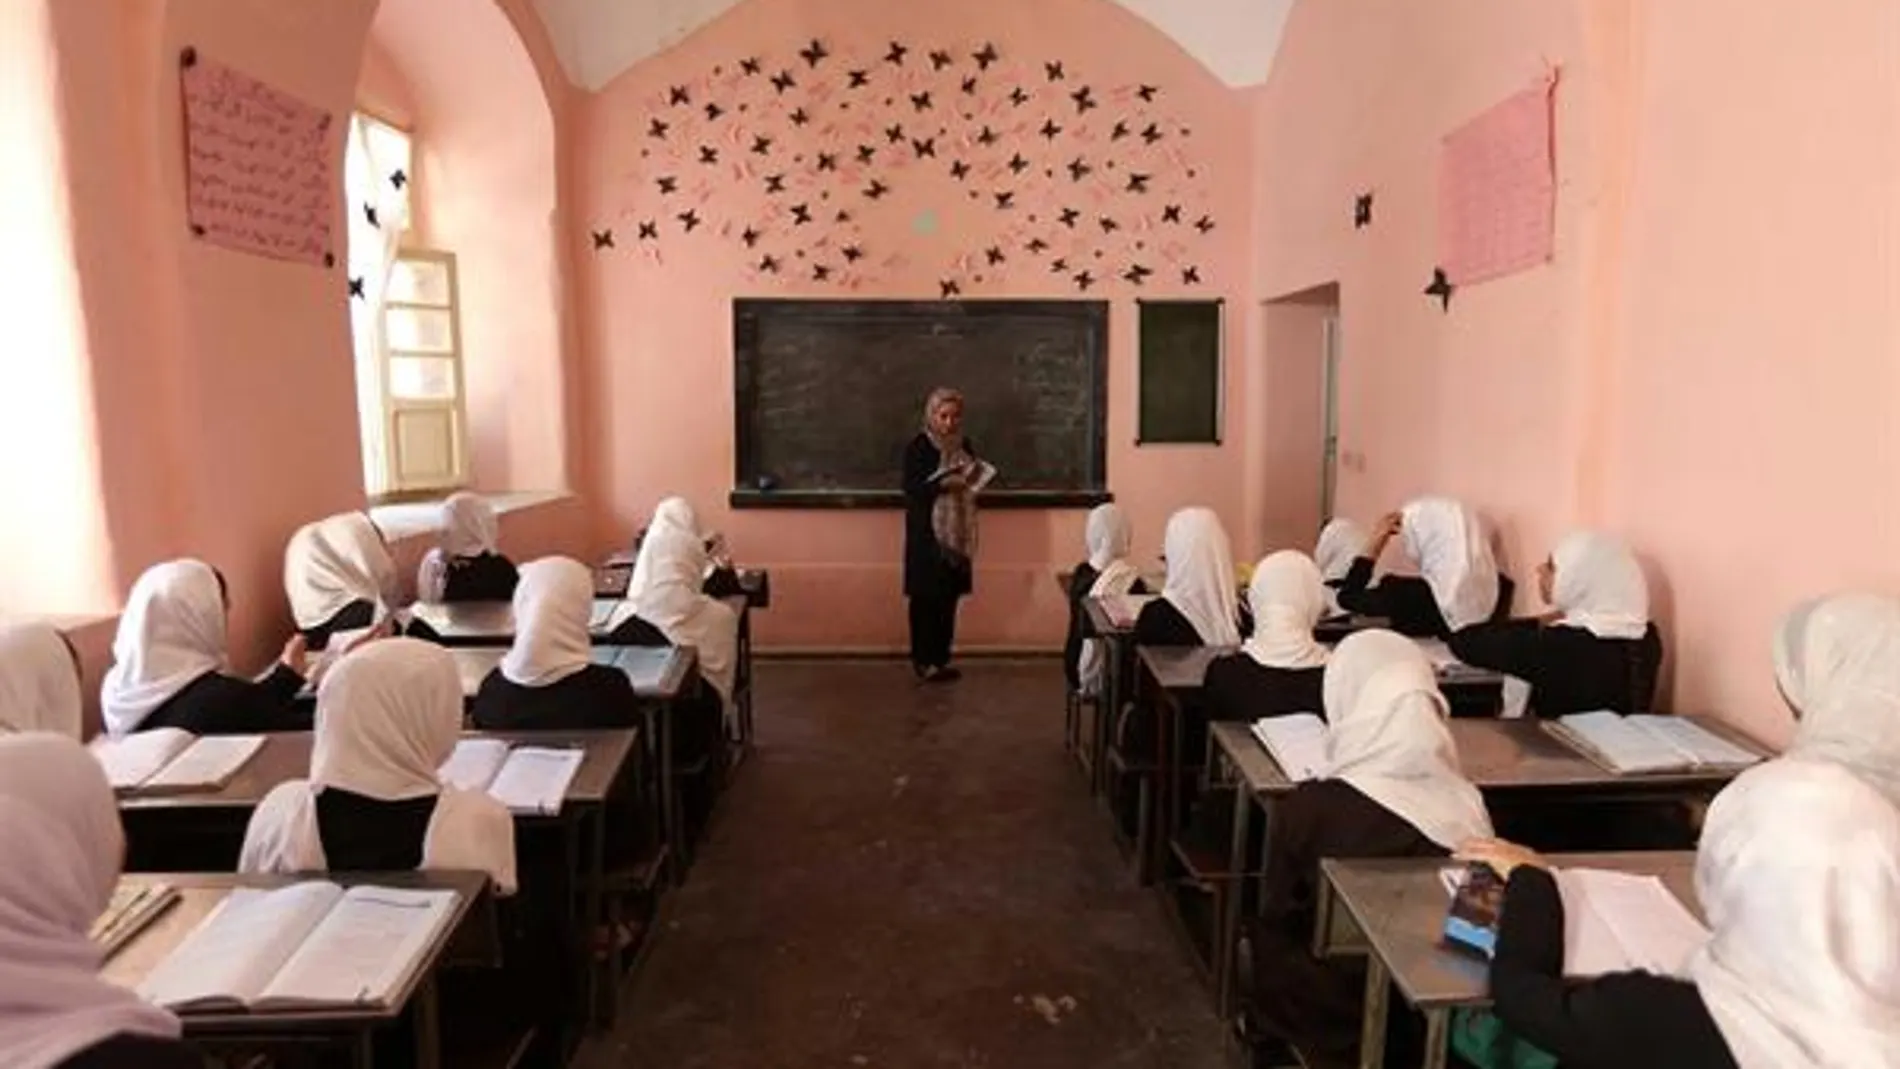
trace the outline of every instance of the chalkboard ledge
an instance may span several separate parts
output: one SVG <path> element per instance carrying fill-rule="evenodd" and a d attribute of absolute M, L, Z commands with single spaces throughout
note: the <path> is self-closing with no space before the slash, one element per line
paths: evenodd
<path fill-rule="evenodd" d="M 845 509 L 902 509 L 905 499 L 900 491 L 851 491 L 734 489 L 728 497 L 731 509 L 778 509 L 801 510 Z M 1077 509 L 1090 508 L 1113 500 L 1112 493 L 1102 490 L 1074 491 L 1035 490 L 985 492 L 979 498 L 983 509 Z"/>

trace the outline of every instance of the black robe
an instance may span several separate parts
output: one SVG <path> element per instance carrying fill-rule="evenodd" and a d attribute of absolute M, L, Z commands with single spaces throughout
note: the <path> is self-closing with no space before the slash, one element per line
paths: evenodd
<path fill-rule="evenodd" d="M 1452 632 L 1437 603 L 1429 583 L 1420 576 L 1387 575 L 1372 583 L 1375 564 L 1370 558 L 1357 557 L 1338 587 L 1337 599 L 1342 609 L 1358 615 L 1385 618 L 1393 631 L 1415 638 L 1448 638 Z M 1498 579 L 1498 598 L 1490 619 L 1499 620 L 1506 618 L 1513 600 L 1514 582 L 1500 572 Z"/>
<path fill-rule="evenodd" d="M 295 700 L 306 683 L 303 677 L 280 662 L 263 681 L 253 681 L 209 671 L 181 689 L 141 721 L 136 730 L 142 731 L 168 727 L 181 729 L 196 735 L 219 735 L 303 731 L 312 729 L 312 717 L 309 708 L 300 708 Z"/>
<path fill-rule="evenodd" d="M 376 606 L 372 601 L 359 599 L 341 608 L 327 620 L 313 627 L 301 629 L 310 650 L 321 651 L 326 648 L 330 637 L 335 633 L 353 631 L 370 627 L 375 620 Z"/>
<path fill-rule="evenodd" d="M 1243 652 L 1220 657 L 1208 666 L 1203 685 L 1203 703 L 1209 720 L 1248 722 L 1267 717 L 1303 712 L 1324 716 L 1322 690 L 1324 667 L 1293 669 L 1265 667 Z"/>
<path fill-rule="evenodd" d="M 557 682 L 540 686 L 527 686 L 510 681 L 496 668 L 482 682 L 471 708 L 471 722 L 477 729 L 491 731 L 553 730 L 582 730 L 638 727 L 642 721 L 639 701 L 626 674 L 612 666 L 592 664 Z"/>
<path fill-rule="evenodd" d="M 1623 714 L 1650 712 L 1662 654 L 1660 634 L 1652 624 L 1641 639 L 1603 639 L 1575 626 L 1545 625 L 1532 618 L 1477 624 L 1450 635 L 1447 643 L 1452 653 L 1465 664 L 1502 672 L 1524 680 L 1531 685 L 1530 712 L 1543 719 L 1583 712 L 1609 709 Z"/>
<path fill-rule="evenodd" d="M 1490 982 L 1497 1016 L 1511 1032 L 1558 1059 L 1564 1069 L 1628 1069 L 1639 1066 L 1666 1066 L 1670 1069 L 1736 1069 L 1736 1063 L 1696 986 L 1686 981 L 1642 972 L 1621 972 L 1574 983 L 1563 978 L 1565 914 L 1556 881 L 1544 870 L 1526 866 L 1514 870 L 1507 884 Z"/>
<path fill-rule="evenodd" d="M 931 516 L 940 485 L 930 479 L 940 467 L 942 456 L 927 434 L 919 432 L 905 449 L 902 486 L 905 499 L 904 592 L 907 597 L 920 597 L 941 600 L 967 595 L 972 591 L 972 571 L 968 561 L 952 562 L 946 556 L 935 535 Z M 972 457 L 976 456 L 974 443 L 965 439 L 965 449 Z"/>
<path fill-rule="evenodd" d="M 512 598 L 519 578 L 516 566 L 504 555 L 484 553 L 470 557 L 456 557 L 447 559 L 446 578 L 442 600 L 446 602 L 491 601 L 506 601 Z"/>

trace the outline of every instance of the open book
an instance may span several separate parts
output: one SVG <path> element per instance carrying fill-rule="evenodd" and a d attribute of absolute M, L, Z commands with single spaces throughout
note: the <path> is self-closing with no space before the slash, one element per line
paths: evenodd
<path fill-rule="evenodd" d="M 1154 595 L 1121 594 L 1101 596 L 1098 600 L 1109 619 L 1119 629 L 1130 629 L 1134 627 L 1143 608 L 1155 599 Z"/>
<path fill-rule="evenodd" d="M 1302 782 L 1317 778 L 1328 763 L 1327 750 L 1328 730 L 1324 721 L 1316 714 L 1298 713 L 1256 720 L 1252 726 L 1252 732 L 1278 764 L 1288 779 L 1294 782 Z"/>
<path fill-rule="evenodd" d="M 979 459 L 974 459 L 967 472 L 966 488 L 972 493 L 979 493 L 991 483 L 998 473 L 997 468 L 989 462 Z M 934 483 L 965 469 L 947 465 L 938 468 L 929 478 L 930 482 Z"/>
<path fill-rule="evenodd" d="M 518 814 L 553 815 L 560 813 L 568 789 L 583 760 L 585 751 L 575 748 L 516 747 L 500 739 L 461 739 L 448 761 L 437 771 L 443 783 L 463 790 L 484 791 Z"/>
<path fill-rule="evenodd" d="M 1545 724 L 1545 729 L 1605 769 L 1619 774 L 1672 772 L 1708 769 L 1742 769 L 1763 760 L 1762 755 L 1730 742 L 1681 717 L 1656 715 L 1623 715 L 1607 711 L 1573 714 Z"/>
<path fill-rule="evenodd" d="M 101 737 L 88 746 L 116 792 L 176 793 L 222 789 L 264 744 L 263 735 L 197 737 L 178 728 L 160 728 L 115 738 Z"/>
<path fill-rule="evenodd" d="M 399 987 L 452 914 L 458 896 L 452 891 L 414 891 L 368 886 L 347 889 L 321 880 L 271 890 L 236 888 L 145 978 L 138 991 L 149 1002 L 179 1012 L 226 1010 L 314 1010 L 353 1006 L 390 1008 Z"/>
<path fill-rule="evenodd" d="M 1692 954 L 1707 940 L 1709 933 L 1657 876 L 1576 867 L 1555 872 L 1565 911 L 1565 976 L 1583 978 L 1639 969 L 1663 976 L 1680 975 Z M 1453 946 L 1489 957 L 1495 953 L 1498 920 L 1502 910 L 1504 882 L 1482 866 L 1440 868 L 1438 875 L 1452 901 L 1445 927 L 1446 942 Z"/>
<path fill-rule="evenodd" d="M 108 906 L 93 923 L 88 936 L 108 958 L 180 899 L 179 892 L 169 884 L 121 881 L 115 888 Z"/>

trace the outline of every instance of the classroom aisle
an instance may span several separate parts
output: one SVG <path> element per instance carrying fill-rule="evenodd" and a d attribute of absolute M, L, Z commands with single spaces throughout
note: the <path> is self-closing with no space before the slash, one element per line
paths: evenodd
<path fill-rule="evenodd" d="M 1221 1065 L 1220 1034 L 1208 994 L 1195 977 L 1152 894 L 1136 887 L 1060 742 L 1063 685 L 1056 661 L 973 663 L 955 685 L 919 687 L 902 664 L 883 662 L 761 663 L 757 680 L 759 748 L 727 796 L 689 882 L 663 913 L 661 939 L 625 998 L 617 1033 L 591 1041 L 577 1064 L 584 1069 L 1037 1067 L 1194 1069 Z"/>

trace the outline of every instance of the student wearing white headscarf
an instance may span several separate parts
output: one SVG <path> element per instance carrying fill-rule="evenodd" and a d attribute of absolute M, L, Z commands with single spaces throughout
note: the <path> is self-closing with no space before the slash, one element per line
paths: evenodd
<path fill-rule="evenodd" d="M 1369 630 L 1349 636 L 1334 650 L 1324 672 L 1324 707 L 1328 724 L 1327 765 L 1320 777 L 1300 784 L 1276 804 L 1263 864 L 1262 911 L 1252 933 L 1255 990 L 1248 1023 L 1260 1035 L 1340 1058 L 1352 1049 L 1358 1038 L 1365 982 L 1362 962 L 1315 959 L 1310 949 L 1321 858 L 1442 857 L 1458 844 L 1493 831 L 1479 790 L 1463 776 L 1432 666 L 1412 641 L 1389 631 Z"/>
<path fill-rule="evenodd" d="M 1509 612 L 1514 584 L 1499 572 L 1488 533 L 1477 513 L 1451 498 L 1425 497 L 1414 501 L 1383 519 L 1338 586 L 1337 602 L 1347 612 L 1386 619 L 1397 632 L 1417 638 L 1445 638 L 1457 631 Z M 1387 574 L 1372 582 L 1378 561 L 1392 537 L 1399 536 L 1407 557 L 1420 571 L 1416 576 Z"/>
<path fill-rule="evenodd" d="M 1344 612 L 1337 600 L 1337 591 L 1367 540 L 1364 530 L 1351 519 L 1341 517 L 1330 520 L 1323 528 L 1316 543 L 1313 559 L 1320 571 L 1326 589 L 1327 611 L 1330 616 Z"/>
<path fill-rule="evenodd" d="M 1508 879 L 1491 979 L 1497 1015 L 1512 1031 L 1571 1069 L 1616 1069 L 1644 1064 L 1686 1069 L 1884 1069 L 1900 1068 L 1900 946 L 1892 927 L 1900 911 L 1900 811 L 1850 771 L 1830 763 L 1795 757 L 1768 762 L 1739 776 L 1711 805 L 1698 851 L 1695 889 L 1712 934 L 1678 978 L 1626 971 L 1579 982 L 1564 979 L 1565 903 L 1545 861 L 1521 847 L 1495 841 L 1467 844 L 1459 856 L 1488 864 Z"/>
<path fill-rule="evenodd" d="M 593 589 L 592 571 L 577 561 L 559 557 L 536 560 L 523 566 L 513 600 L 516 636 L 508 652 L 481 685 L 470 712 L 473 725 L 484 730 L 574 730 L 631 727 L 640 723 L 640 706 L 627 675 L 611 665 L 594 663 L 589 627 Z"/>
<path fill-rule="evenodd" d="M 56 629 L 40 622 L 0 626 L 0 734 L 40 731 L 57 733 L 76 740 L 82 737 L 82 699 L 78 658 L 68 639 Z"/>
<path fill-rule="evenodd" d="M 1639 714 L 1651 710 L 1663 650 L 1660 634 L 1649 619 L 1647 581 L 1633 554 L 1619 538 L 1593 531 L 1577 531 L 1563 538 L 1538 572 L 1540 594 L 1553 611 L 1547 616 L 1478 623 L 1454 632 L 1446 642 L 1454 655 L 1466 664 L 1498 671 L 1530 684 L 1529 709 L 1536 717 L 1553 718 L 1596 709 Z"/>
<path fill-rule="evenodd" d="M 669 645 L 694 647 L 700 676 L 716 693 L 719 704 L 729 709 L 738 667 L 738 617 L 731 607 L 703 593 L 703 582 L 712 562 L 704 539 L 695 526 L 655 522 L 644 537 L 624 602 L 610 621 L 617 639 L 634 619 L 657 630 Z"/>
<path fill-rule="evenodd" d="M 1778 631 L 1774 648 L 1775 671 L 1781 692 L 1799 720 L 1789 754 L 1841 765 L 1900 807 L 1900 599 L 1875 594 L 1857 593 L 1834 596 L 1802 605 L 1787 616 Z"/>
<path fill-rule="evenodd" d="M 1093 637 L 1083 602 L 1090 597 L 1109 597 L 1148 593 L 1137 568 L 1131 560 L 1132 528 L 1120 506 L 1110 503 L 1095 507 L 1089 514 L 1085 526 L 1086 559 L 1073 570 L 1068 588 L 1070 619 L 1064 654 L 1064 667 L 1071 690 L 1097 694 L 1100 689 L 1104 655 L 1101 640 Z"/>
<path fill-rule="evenodd" d="M 92 922 L 106 909 L 121 872 L 124 840 L 114 796 L 97 762 L 74 738 L 32 731 L 0 737 L 0 856 L 7 860 L 0 868 L 0 1064 L 12 1069 L 198 1069 L 204 1062 L 181 1043 L 179 1019 L 98 976 L 102 955 L 88 934 Z"/>
<path fill-rule="evenodd" d="M 460 730 L 464 700 L 458 672 L 449 652 L 417 639 L 397 638 L 366 644 L 338 662 L 319 685 L 310 777 L 273 788 L 253 813 L 240 855 L 240 872 L 371 871 L 458 869 L 488 872 L 502 894 L 512 894 L 517 884 L 513 820 L 506 807 L 487 795 L 443 786 L 437 771 L 453 752 Z"/>
<path fill-rule="evenodd" d="M 131 591 L 113 643 L 114 664 L 106 674 L 100 693 L 106 733 L 114 737 L 161 727 L 178 728 L 198 735 L 307 730 L 310 719 L 295 708 L 294 700 L 305 684 L 307 661 L 303 636 L 293 635 L 270 672 L 259 681 L 230 676 L 226 631 L 228 603 L 223 576 L 203 561 L 183 559 L 154 566 L 141 575 Z"/>
<path fill-rule="evenodd" d="M 418 570 L 417 591 L 419 601 L 434 603 L 469 601 L 502 601 L 512 597 L 518 577 L 514 564 L 499 551 L 499 523 L 493 506 L 484 496 L 460 491 L 447 498 L 442 507 L 442 540 L 424 556 Z"/>
<path fill-rule="evenodd" d="M 1236 574 L 1229 539 L 1217 515 L 1211 509 L 1195 507 L 1178 510 L 1169 520 L 1164 536 L 1164 554 L 1167 574 L 1161 598 L 1147 604 L 1137 618 L 1134 634 L 1139 645 L 1236 647 L 1242 639 Z"/>
<path fill-rule="evenodd" d="M 1322 681 L 1329 651 L 1314 639 L 1314 627 L 1325 612 L 1325 590 L 1316 564 L 1298 551 L 1279 551 L 1261 560 L 1254 569 L 1248 592 L 1254 631 L 1237 653 L 1221 657 L 1209 664 L 1202 689 L 1209 719 L 1220 721 L 1248 721 L 1295 712 L 1318 713 L 1322 707 Z"/>
<path fill-rule="evenodd" d="M 353 638 L 393 618 L 402 600 L 396 569 L 382 533 L 365 513 L 351 511 L 308 524 L 293 534 L 286 548 L 285 585 L 294 620 L 312 650 L 326 650 L 332 635 Z"/>

